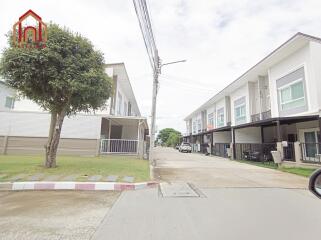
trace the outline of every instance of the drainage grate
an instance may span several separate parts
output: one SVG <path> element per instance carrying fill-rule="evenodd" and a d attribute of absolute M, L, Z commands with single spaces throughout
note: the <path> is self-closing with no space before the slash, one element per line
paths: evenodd
<path fill-rule="evenodd" d="M 190 184 L 188 183 L 160 183 L 159 188 L 160 193 L 162 197 L 166 198 L 177 197 L 203 197 L 203 195 L 200 191 Z"/>

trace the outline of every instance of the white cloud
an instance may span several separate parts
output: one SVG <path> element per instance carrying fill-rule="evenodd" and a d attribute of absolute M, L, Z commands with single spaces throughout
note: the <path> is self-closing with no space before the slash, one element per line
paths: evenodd
<path fill-rule="evenodd" d="M 174 127 L 184 131 L 183 118 L 208 99 L 240 75 L 283 42 L 299 31 L 313 35 L 321 36 L 321 0 L 271 0 L 261 1 L 239 0 L 188 0 L 184 1 L 166 0 L 150 0 L 148 4 L 160 55 L 164 62 L 186 58 L 188 62 L 166 67 L 160 80 L 160 89 L 157 108 L 158 112 L 157 124 L 159 129 L 166 127 Z M 9 0 L 1 1 L 0 18 L 0 49 L 7 45 L 4 35 L 21 14 L 27 10 L 32 9 L 41 15 L 45 21 L 52 21 L 66 26 L 75 31 L 79 32 L 90 39 L 96 47 L 105 53 L 106 62 L 125 62 L 142 114 L 146 116 L 150 115 L 152 80 L 151 72 L 132 2 L 131 0 L 53 1 L 28 1 Z"/>

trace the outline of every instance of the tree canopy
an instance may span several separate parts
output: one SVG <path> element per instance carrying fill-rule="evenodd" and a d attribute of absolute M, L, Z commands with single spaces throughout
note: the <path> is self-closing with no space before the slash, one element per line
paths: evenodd
<path fill-rule="evenodd" d="M 172 128 L 165 128 L 160 131 L 157 137 L 157 142 L 159 142 L 163 145 L 167 146 L 171 146 L 173 147 L 180 143 L 181 134 L 180 132 Z"/>
<path fill-rule="evenodd" d="M 32 100 L 51 113 L 51 120 L 46 155 L 46 166 L 50 167 L 55 166 L 56 153 L 59 141 L 61 128 L 64 117 L 82 111 L 96 110 L 105 106 L 106 100 L 110 97 L 111 91 L 111 80 L 105 72 L 105 67 L 103 54 L 99 51 L 95 50 L 91 42 L 79 34 L 72 32 L 66 28 L 62 28 L 55 24 L 48 24 L 48 38 L 45 48 L 23 48 L 15 47 L 11 40 L 12 34 L 8 34 L 9 47 L 4 49 L 0 63 L 0 73 L 6 81 L 7 84 L 17 90 L 19 94 Z"/>

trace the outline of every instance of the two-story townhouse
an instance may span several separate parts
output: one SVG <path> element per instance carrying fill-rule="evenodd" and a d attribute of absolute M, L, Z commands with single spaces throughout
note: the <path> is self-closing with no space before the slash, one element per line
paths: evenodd
<path fill-rule="evenodd" d="M 74 116 L 66 117 L 63 124 L 58 152 L 65 154 L 90 155 L 107 154 L 136 154 L 142 157 L 146 148 L 146 135 L 148 131 L 148 127 L 146 118 L 142 117 L 139 110 L 133 90 L 128 77 L 124 63 L 106 64 L 106 73 L 112 78 L 113 84 L 113 88 L 111 96 L 106 102 L 104 109 L 89 113 L 79 113 Z M 14 108 L 0 110 L 0 152 L 11 154 L 42 153 L 47 139 L 50 121 L 50 114 L 40 109 L 38 105 L 27 99 L 18 100 L 17 98 Z M 0 92 L 6 91 L 8 96 L 12 96 L 17 95 L 15 91 L 4 84 L 1 84 L 6 87 L 0 87 Z M 0 105 L 6 100 L 0 100 Z"/>
<path fill-rule="evenodd" d="M 313 162 L 320 162 L 320 121 L 321 97 L 317 89 L 321 87 L 321 39 L 299 32 L 271 53 L 191 114 L 195 115 L 208 105 L 216 109 L 216 122 L 213 129 L 208 129 L 201 134 L 211 136 L 212 153 L 221 156 L 226 154 L 226 147 L 231 146 L 233 157 L 238 158 L 250 157 L 268 160 L 271 158 L 270 151 L 277 148 L 281 151 L 284 159 L 291 160 L 298 159 Z M 215 143 L 222 143 L 220 133 L 222 128 L 231 135 L 231 142 L 227 138 L 223 148 L 216 147 Z M 300 145 L 300 156 L 295 156 L 295 143 Z M 186 122 L 191 118 L 190 114 L 185 118 Z M 230 109 L 224 111 L 224 107 Z M 224 105 L 222 99 L 226 100 Z"/>

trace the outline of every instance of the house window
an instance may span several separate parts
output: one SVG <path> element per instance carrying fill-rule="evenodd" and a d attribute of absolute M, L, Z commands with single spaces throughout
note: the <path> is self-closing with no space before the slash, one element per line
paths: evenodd
<path fill-rule="evenodd" d="M 194 121 L 192 125 L 193 125 L 193 133 L 196 133 L 197 132 L 196 127 L 196 122 Z"/>
<path fill-rule="evenodd" d="M 234 106 L 235 120 L 235 124 L 241 124 L 246 122 L 246 100 L 245 96 L 234 101 Z"/>
<path fill-rule="evenodd" d="M 122 110 L 121 112 L 122 108 L 122 96 L 118 91 L 118 101 L 117 114 L 120 115 L 121 115 L 121 114 Z"/>
<path fill-rule="evenodd" d="M 198 132 L 201 132 L 202 128 L 201 121 L 201 119 L 198 119 L 197 122 Z"/>
<path fill-rule="evenodd" d="M 237 106 L 235 108 L 235 122 L 238 123 L 242 123 L 246 121 L 246 108 L 244 104 L 243 105 Z"/>
<path fill-rule="evenodd" d="M 214 127 L 214 113 L 210 113 L 209 115 L 208 113 L 208 124 L 207 128 L 209 129 L 213 129 Z"/>
<path fill-rule="evenodd" d="M 281 110 L 285 110 L 292 109 L 305 106 L 305 102 L 304 85 L 302 79 L 300 79 L 288 85 L 282 87 L 278 89 L 279 91 Z"/>
<path fill-rule="evenodd" d="M 217 127 L 223 127 L 224 125 L 224 107 L 218 110 L 217 111 Z"/>
<path fill-rule="evenodd" d="M 305 82 L 305 76 L 304 67 L 302 67 L 284 76 L 276 81 L 277 94 L 278 98 L 278 108 L 280 117 L 301 113 L 308 110 L 307 98 Z"/>
<path fill-rule="evenodd" d="M 13 97 L 6 96 L 8 97 L 6 97 L 5 106 L 6 108 L 13 109 L 14 107 L 14 103 L 15 101 Z"/>

